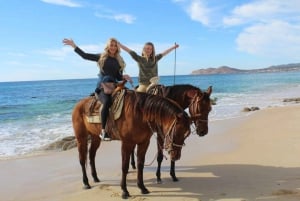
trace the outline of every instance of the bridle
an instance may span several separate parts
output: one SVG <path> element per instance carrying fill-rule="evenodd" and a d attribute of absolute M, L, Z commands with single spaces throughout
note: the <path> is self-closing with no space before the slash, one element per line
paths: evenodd
<path fill-rule="evenodd" d="M 208 122 L 208 119 L 202 119 L 198 118 L 201 117 L 201 113 L 196 113 L 197 110 L 200 104 L 199 105 L 200 99 L 203 97 L 200 97 L 196 94 L 192 99 L 192 100 L 188 107 L 189 107 L 190 115 L 191 115 L 190 118 L 194 124 L 195 122 L 196 124 L 196 121 L 204 122 Z"/>

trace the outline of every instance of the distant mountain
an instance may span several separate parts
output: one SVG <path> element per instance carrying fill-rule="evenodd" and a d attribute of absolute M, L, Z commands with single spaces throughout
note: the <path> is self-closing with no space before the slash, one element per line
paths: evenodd
<path fill-rule="evenodd" d="M 300 63 L 297 63 L 293 64 L 287 64 L 272 66 L 266 68 L 256 69 L 244 70 L 230 67 L 226 66 L 222 66 L 217 68 L 210 68 L 194 70 L 191 74 L 195 75 L 202 74 L 225 74 L 244 73 L 262 73 L 279 72 L 298 71 L 300 71 Z"/>

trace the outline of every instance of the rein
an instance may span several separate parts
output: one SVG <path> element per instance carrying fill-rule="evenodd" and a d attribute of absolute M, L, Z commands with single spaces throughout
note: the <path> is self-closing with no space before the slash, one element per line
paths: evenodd
<path fill-rule="evenodd" d="M 167 142 L 169 143 L 164 145 L 165 149 L 168 149 L 168 151 L 171 151 L 173 146 L 176 147 L 182 147 L 186 145 L 184 144 L 180 145 L 173 142 L 173 134 L 176 130 L 175 131 L 176 127 L 177 119 L 175 118 L 167 132 L 165 136 L 158 136 L 165 139 L 164 140 L 165 144 Z M 149 127 L 152 132 L 153 133 L 154 133 L 154 129 L 151 126 L 150 122 L 148 122 L 148 125 Z M 186 136 L 188 132 L 188 131 L 183 135 Z M 161 150 L 164 150 L 162 149 L 164 148 L 160 147 Z"/>

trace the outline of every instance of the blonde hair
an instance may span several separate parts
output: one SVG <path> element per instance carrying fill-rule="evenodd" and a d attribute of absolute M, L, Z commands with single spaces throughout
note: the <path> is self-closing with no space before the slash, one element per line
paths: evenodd
<path fill-rule="evenodd" d="M 114 43 L 118 44 L 118 42 L 116 38 L 109 38 L 104 49 L 104 51 L 101 55 L 98 61 L 98 65 L 100 68 L 101 70 L 104 65 L 105 60 L 108 58 L 109 54 L 109 48 L 111 44 L 111 43 L 116 42 Z M 121 68 L 120 70 L 124 70 L 124 69 L 126 65 L 123 59 L 120 54 L 120 50 L 121 51 L 119 46 L 117 44 L 117 50 L 115 54 L 116 55 L 114 55 L 118 62 Z"/>
<path fill-rule="evenodd" d="M 147 42 L 147 44 L 146 42 L 143 48 L 142 55 L 142 56 L 146 58 L 145 47 L 148 46 L 148 45 L 152 47 L 152 52 L 150 56 L 150 58 L 152 58 L 155 63 L 155 48 L 153 43 L 151 42 Z"/>

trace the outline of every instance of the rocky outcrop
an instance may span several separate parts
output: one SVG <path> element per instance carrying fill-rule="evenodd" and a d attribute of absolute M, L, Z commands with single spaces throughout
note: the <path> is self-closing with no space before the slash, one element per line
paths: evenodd
<path fill-rule="evenodd" d="M 295 63 L 297 64 L 288 64 L 282 65 L 272 66 L 265 68 L 258 69 L 244 70 L 230 67 L 226 66 L 222 66 L 217 68 L 208 68 L 195 70 L 190 73 L 194 75 L 203 74 L 226 74 L 245 73 L 264 73 L 283 72 L 296 71 L 300 71 L 300 63 Z"/>
<path fill-rule="evenodd" d="M 43 149 L 45 150 L 54 150 L 63 151 L 71 149 L 77 146 L 76 140 L 74 136 L 69 136 L 67 137 L 66 137 L 62 139 L 52 143 L 48 145 Z"/>
<path fill-rule="evenodd" d="M 243 70 L 237 69 L 226 66 L 222 66 L 218 68 L 213 68 L 201 69 L 193 71 L 192 70 L 192 74 L 220 74 L 237 73 L 241 73 L 245 71 Z"/>
<path fill-rule="evenodd" d="M 242 109 L 244 110 L 242 111 L 246 112 L 255 111 L 261 109 L 258 107 L 246 107 Z"/>
<path fill-rule="evenodd" d="M 289 98 L 283 99 L 283 102 L 291 102 L 300 103 L 300 97 L 296 98 Z"/>

